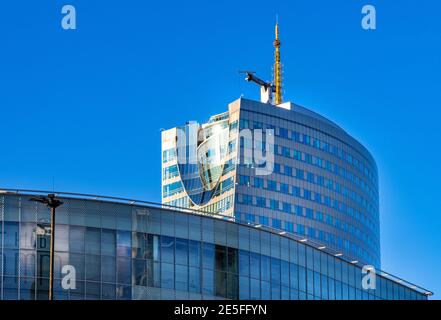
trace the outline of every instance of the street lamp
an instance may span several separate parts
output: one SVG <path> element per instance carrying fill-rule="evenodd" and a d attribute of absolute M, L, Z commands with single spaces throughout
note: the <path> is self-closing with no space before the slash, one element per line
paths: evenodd
<path fill-rule="evenodd" d="M 54 251 L 55 229 L 55 214 L 56 208 L 63 204 L 63 202 L 55 198 L 55 194 L 48 194 L 47 198 L 43 196 L 30 198 L 29 201 L 34 201 L 45 204 L 49 208 L 51 212 L 51 220 L 50 225 L 51 229 L 50 244 L 50 270 L 49 278 L 49 300 L 53 300 L 53 288 L 54 266 Z"/>

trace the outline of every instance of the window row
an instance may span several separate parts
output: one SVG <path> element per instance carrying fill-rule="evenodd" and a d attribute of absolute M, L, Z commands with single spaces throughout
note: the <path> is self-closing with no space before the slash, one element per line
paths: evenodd
<path fill-rule="evenodd" d="M 365 261 L 377 261 L 378 258 L 369 253 L 366 249 L 347 239 L 342 238 L 338 235 L 314 227 L 275 218 L 270 218 L 266 216 L 257 216 L 253 214 L 236 213 L 235 216 L 238 221 L 242 221 L 246 223 L 260 224 L 266 226 L 282 230 L 291 233 L 295 233 L 306 237 L 311 240 L 316 240 L 344 251 L 346 253 L 351 256 L 356 257 Z"/>
<path fill-rule="evenodd" d="M 281 212 L 292 215 L 295 215 L 312 219 L 325 223 L 342 231 L 347 232 L 363 241 L 368 242 L 373 241 L 368 234 L 363 232 L 358 228 L 350 223 L 341 220 L 328 213 L 324 213 L 317 210 L 315 216 L 313 210 L 309 208 L 305 208 L 299 205 L 294 205 L 290 202 L 279 201 L 279 200 L 239 193 L 237 197 L 238 203 L 259 208 L 268 209 Z M 329 208 L 348 215 L 366 227 L 370 232 L 372 234 L 378 235 L 379 231 L 378 220 L 376 224 L 370 219 L 361 214 L 356 215 L 353 213 L 358 211 L 337 200 L 332 201 L 332 206 L 329 198 L 329 203 L 321 204 Z M 311 197 L 317 193 L 312 193 L 308 190 L 302 189 L 303 193 L 300 193 L 300 188 L 294 186 L 293 189 L 298 191 L 293 195 L 301 199 L 305 199 L 310 201 L 314 201 Z"/>
<path fill-rule="evenodd" d="M 335 145 L 330 144 L 317 138 L 312 137 L 306 134 L 280 127 L 276 127 L 271 125 L 265 125 L 260 122 L 241 119 L 240 125 L 241 129 L 263 129 L 265 127 L 269 129 L 274 129 L 276 136 L 306 145 L 325 152 L 338 157 L 357 169 L 367 177 L 375 184 L 376 183 L 375 176 L 369 168 L 361 160 L 340 148 Z"/>

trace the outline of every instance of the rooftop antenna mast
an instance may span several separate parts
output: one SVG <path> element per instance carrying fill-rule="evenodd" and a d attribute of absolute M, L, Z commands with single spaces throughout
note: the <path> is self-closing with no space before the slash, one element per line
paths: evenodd
<path fill-rule="evenodd" d="M 273 82 L 275 94 L 274 97 L 274 104 L 278 105 L 282 103 L 282 68 L 280 58 L 280 49 L 281 43 L 279 39 L 279 33 L 278 16 L 276 16 L 275 34 L 274 47 L 275 48 L 274 55 L 274 78 Z"/>
<path fill-rule="evenodd" d="M 245 81 L 253 82 L 260 86 L 261 92 L 261 102 L 266 103 L 277 105 L 282 104 L 282 68 L 280 58 L 280 47 L 281 43 L 279 39 L 278 17 L 276 16 L 275 34 L 274 47 L 275 48 L 274 55 L 274 77 L 272 82 L 267 82 L 261 79 L 256 76 L 254 71 L 240 71 L 240 73 L 245 73 L 246 75 Z"/>

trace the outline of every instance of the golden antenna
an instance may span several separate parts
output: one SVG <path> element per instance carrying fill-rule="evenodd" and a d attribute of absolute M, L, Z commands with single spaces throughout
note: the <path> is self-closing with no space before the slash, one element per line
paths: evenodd
<path fill-rule="evenodd" d="M 274 63 L 274 80 L 275 92 L 274 103 L 277 105 L 282 103 L 282 74 L 280 58 L 280 47 L 281 43 L 279 39 L 279 37 L 278 16 L 276 15 L 275 35 L 274 46 L 275 50 L 274 55 L 275 62 Z"/>

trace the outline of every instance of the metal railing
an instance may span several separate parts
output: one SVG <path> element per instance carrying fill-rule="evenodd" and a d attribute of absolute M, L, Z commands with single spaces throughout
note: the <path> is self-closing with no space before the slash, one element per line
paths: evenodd
<path fill-rule="evenodd" d="M 335 258 L 362 268 L 365 266 L 356 259 L 326 246 L 322 243 L 316 242 L 298 234 L 247 221 L 242 221 L 233 217 L 205 211 L 186 208 L 142 200 L 137 200 L 133 199 L 110 196 L 95 195 L 78 193 L 53 191 L 0 188 L 0 194 L 20 195 L 29 196 L 53 194 L 56 196 L 67 199 L 91 200 L 132 205 L 147 206 L 151 208 L 166 209 L 172 210 L 195 215 L 201 215 L 220 219 L 234 223 L 267 231 L 271 233 L 286 237 L 313 248 L 334 256 Z M 433 292 L 384 271 L 375 268 L 376 274 L 380 275 L 385 278 L 416 291 L 427 296 L 433 295 Z"/>

